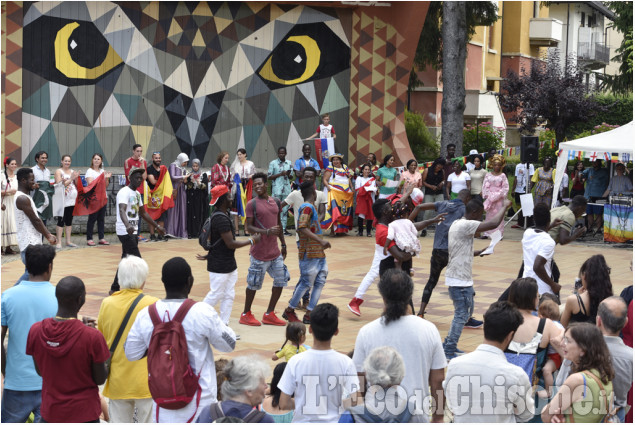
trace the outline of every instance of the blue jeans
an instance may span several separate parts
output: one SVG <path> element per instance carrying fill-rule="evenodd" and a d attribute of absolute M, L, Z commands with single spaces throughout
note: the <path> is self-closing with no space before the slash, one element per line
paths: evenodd
<path fill-rule="evenodd" d="M 312 258 L 299 260 L 299 265 L 301 272 L 301 276 L 297 288 L 288 304 L 293 309 L 297 308 L 299 301 L 307 290 L 312 287 L 312 291 L 309 304 L 306 309 L 311 312 L 318 303 L 320 295 L 328 274 L 328 268 L 325 257 L 323 258 Z"/>
<path fill-rule="evenodd" d="M 25 423 L 31 413 L 34 412 L 34 423 L 40 422 L 41 390 L 31 391 L 19 391 L 11 390 L 4 388 L 2 398 L 1 419 L 3 423 Z"/>
<path fill-rule="evenodd" d="M 448 334 L 443 345 L 446 356 L 451 356 L 455 354 L 457 348 L 457 344 L 462 332 L 464 326 L 472 315 L 474 308 L 474 290 L 472 285 L 465 287 L 448 287 L 449 295 L 453 302 L 455 312 L 453 320 Z"/>
<path fill-rule="evenodd" d="M 308 304 L 310 297 L 310 289 L 307 290 L 302 298 L 304 302 L 305 302 Z M 298 282 L 294 288 L 293 295 L 295 295 L 295 291 L 296 293 L 298 289 L 302 278 L 302 276 L 301 276 L 298 281 Z M 296 241 L 297 248 L 299 249 L 299 241 Z"/>
<path fill-rule="evenodd" d="M 24 273 L 18 280 L 14 285 L 15 286 L 17 286 L 20 282 L 24 280 L 28 281 L 29 279 L 29 274 L 26 268 L 26 264 L 25 255 L 26 248 L 25 250 L 20 252 L 21 259 L 23 263 L 24 265 L 25 263 L 25 271 Z"/>

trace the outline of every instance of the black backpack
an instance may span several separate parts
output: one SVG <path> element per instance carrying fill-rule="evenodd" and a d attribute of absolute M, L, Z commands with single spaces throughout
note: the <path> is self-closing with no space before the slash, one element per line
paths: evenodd
<path fill-rule="evenodd" d="M 203 225 L 200 233 L 198 237 L 199 243 L 206 251 L 210 250 L 220 242 L 223 238 L 219 238 L 214 244 L 210 245 L 211 231 L 211 225 L 213 217 L 218 214 L 226 217 L 234 227 L 230 219 L 226 215 L 226 214 L 220 211 L 214 211 L 212 215 L 207 218 Z"/>

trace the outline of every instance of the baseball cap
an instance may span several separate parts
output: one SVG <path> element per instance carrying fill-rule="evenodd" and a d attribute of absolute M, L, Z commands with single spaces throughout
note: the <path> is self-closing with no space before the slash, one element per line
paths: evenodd
<path fill-rule="evenodd" d="M 128 178 L 130 178 L 131 177 L 133 173 L 138 172 L 143 173 L 146 171 L 145 169 L 141 167 L 138 167 L 132 166 L 128 173 Z"/>
<path fill-rule="evenodd" d="M 219 198 L 228 193 L 229 191 L 228 187 L 224 185 L 218 185 L 214 187 L 213 187 L 211 191 L 211 195 L 212 195 L 210 203 L 210 205 L 215 205 Z"/>
<path fill-rule="evenodd" d="M 469 155 L 478 155 L 478 151 L 475 149 L 473 149 L 469 151 Z"/>

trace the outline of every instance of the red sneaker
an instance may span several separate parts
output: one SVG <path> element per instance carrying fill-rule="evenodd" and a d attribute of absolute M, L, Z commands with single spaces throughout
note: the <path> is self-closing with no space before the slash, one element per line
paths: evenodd
<path fill-rule="evenodd" d="M 250 326 L 261 326 L 261 323 L 256 319 L 255 318 L 251 312 L 251 311 L 246 312 L 248 313 L 242 313 L 240 318 L 239 323 L 242 324 Z"/>
<path fill-rule="evenodd" d="M 287 307 L 283 313 L 282 317 L 286 319 L 287 321 L 292 322 L 300 322 L 300 320 L 295 313 L 294 309 Z"/>
<path fill-rule="evenodd" d="M 286 326 L 287 323 L 283 320 L 279 319 L 275 314 L 276 313 L 272 311 L 272 312 L 263 314 L 262 323 L 264 324 L 278 326 Z"/>
<path fill-rule="evenodd" d="M 347 306 L 352 313 L 358 316 L 361 316 L 360 308 L 359 307 L 364 301 L 363 299 L 355 298 L 353 298 Z"/>

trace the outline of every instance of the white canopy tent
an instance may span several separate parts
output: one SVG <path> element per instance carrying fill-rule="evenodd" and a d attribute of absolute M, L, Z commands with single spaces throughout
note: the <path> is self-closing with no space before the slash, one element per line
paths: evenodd
<path fill-rule="evenodd" d="M 620 154 L 620 161 L 623 153 L 630 154 L 631 160 L 633 157 L 633 148 L 635 137 L 633 130 L 633 120 L 631 122 L 615 129 L 610 131 L 578 139 L 568 142 L 564 142 L 559 144 L 560 153 L 557 160 L 554 188 L 559 188 L 567 165 L 569 155 L 569 151 L 575 151 L 594 152 L 598 153 L 598 158 L 604 159 L 604 152 Z M 556 206 L 557 196 L 553 196 L 552 208 Z"/>

